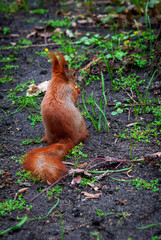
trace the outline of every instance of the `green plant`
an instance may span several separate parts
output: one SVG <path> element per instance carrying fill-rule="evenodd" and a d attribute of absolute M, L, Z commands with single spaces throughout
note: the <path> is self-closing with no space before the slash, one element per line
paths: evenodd
<path fill-rule="evenodd" d="M 155 74 L 157 70 L 155 70 L 151 77 L 146 89 L 145 95 L 144 99 L 141 94 L 136 87 L 135 85 L 134 88 L 140 102 L 139 108 L 140 108 L 140 106 L 145 114 L 147 106 L 148 100 L 148 92 L 153 79 Z"/>
<path fill-rule="evenodd" d="M 65 17 L 67 18 L 65 18 L 61 20 L 52 20 L 54 19 L 46 20 L 45 23 L 47 25 L 49 25 L 55 28 L 56 28 L 60 27 L 58 28 L 65 27 L 69 28 L 70 24 L 71 24 L 69 20 L 69 18 Z"/>
<path fill-rule="evenodd" d="M 56 42 L 61 45 L 62 49 L 63 52 L 68 55 L 71 56 L 71 54 L 76 52 L 76 46 L 74 45 L 73 44 L 71 39 L 69 38 L 67 38 L 63 37 L 63 33 L 62 35 L 59 35 L 59 37 L 55 39 L 54 35 L 52 38 L 52 39 L 55 43 Z M 69 61 L 69 65 L 70 67 L 70 63 Z"/>
<path fill-rule="evenodd" d="M 112 74 L 112 69 L 111 69 L 109 64 L 106 58 L 107 58 L 107 56 L 105 57 L 102 53 L 102 57 L 106 65 L 108 72 L 111 82 L 113 81 Z M 111 55 L 111 54 L 110 53 L 110 55 Z"/>
<path fill-rule="evenodd" d="M 93 114 L 93 117 L 92 115 L 88 110 L 86 106 L 85 100 L 84 97 L 84 91 L 82 91 L 82 95 L 83 107 L 79 106 L 83 111 L 85 115 L 85 117 L 91 119 L 92 122 L 96 130 L 100 131 L 101 130 L 102 116 L 103 118 L 103 125 L 106 131 L 109 131 L 109 127 L 107 119 L 105 115 L 105 107 L 103 110 L 103 103 L 104 95 L 103 93 L 103 97 L 101 97 L 99 105 L 98 104 L 94 99 L 93 96 L 93 91 L 90 96 L 89 95 L 87 100 L 86 100 L 89 105 L 91 105 L 92 110 Z M 96 109 L 97 108 L 99 112 L 97 117 Z"/>
<path fill-rule="evenodd" d="M 12 227 L 5 230 L 1 232 L 0 231 L 0 235 L 2 235 L 10 231 L 21 227 L 26 221 L 30 221 L 41 220 L 47 218 L 49 215 L 56 207 L 59 203 L 59 198 L 54 198 L 58 200 L 57 201 L 55 205 L 51 208 L 45 216 L 37 218 L 29 218 L 26 216 L 25 216 L 22 218 L 17 218 L 20 220 L 19 223 Z M 62 220 L 61 222 L 61 232 L 62 230 Z"/>
<path fill-rule="evenodd" d="M 93 184 L 98 181 L 96 180 L 98 179 L 93 178 L 95 177 L 90 177 L 90 179 L 85 177 L 81 177 L 81 183 L 80 181 L 79 186 L 87 186 L 89 182 L 90 183 Z"/>
<path fill-rule="evenodd" d="M 160 191 L 159 190 L 159 188 L 157 186 L 159 185 L 159 181 L 158 179 L 154 180 L 151 180 L 150 183 L 148 183 L 145 181 L 141 179 L 137 178 L 135 179 L 133 179 L 133 185 L 136 186 L 137 189 L 143 189 L 143 188 L 152 190 L 152 192 Z"/>
<path fill-rule="evenodd" d="M 0 77 L 0 82 L 3 83 L 5 83 L 13 81 L 13 78 L 11 76 L 7 75 L 3 76 Z"/>
<path fill-rule="evenodd" d="M 58 184 L 48 190 L 47 193 L 48 199 L 50 202 L 53 198 L 54 194 L 58 194 L 62 193 L 62 189 Z M 44 190 L 40 188 L 39 187 L 39 192 L 42 192 Z"/>
<path fill-rule="evenodd" d="M 87 154 L 84 154 L 82 150 L 82 148 L 84 145 L 85 144 L 81 143 L 80 144 L 76 146 L 71 150 L 69 151 L 68 155 L 66 155 L 67 158 L 71 158 L 71 155 L 74 155 L 75 163 L 75 168 L 79 167 L 78 166 L 78 162 L 80 158 L 85 159 L 83 158 L 87 158 Z"/>
<path fill-rule="evenodd" d="M 128 212 L 118 213 L 112 211 L 112 212 L 107 213 L 103 213 L 102 210 L 97 209 L 97 213 L 99 216 L 103 216 L 116 215 L 121 216 L 121 217 L 118 221 L 116 226 L 118 226 L 120 222 L 120 221 L 128 216 L 129 216 Z"/>
<path fill-rule="evenodd" d="M 32 177 L 31 173 L 27 171 L 23 170 L 22 171 L 16 172 L 16 176 L 19 176 L 19 180 L 18 178 L 17 183 L 19 183 L 19 184 L 23 182 L 33 180 L 35 182 L 40 182 L 38 181 L 42 182 L 42 180 L 41 180 L 37 177 Z"/>
<path fill-rule="evenodd" d="M 3 34 L 6 35 L 10 33 L 10 28 L 8 27 L 3 27 Z"/>
<path fill-rule="evenodd" d="M 38 103 L 35 101 L 35 97 L 29 97 L 25 96 L 19 97 L 21 96 L 17 97 L 15 95 L 13 102 L 12 100 L 12 104 L 15 104 L 19 106 L 13 113 L 12 111 L 12 114 L 16 113 L 20 111 L 24 108 L 33 109 L 31 108 L 39 109 L 40 105 L 40 103 Z M 38 122 L 40 120 L 39 118 Z M 35 123 L 34 121 L 33 124 Z"/>
<path fill-rule="evenodd" d="M 15 45 L 17 46 L 4 46 L 0 47 L 0 49 L 2 49 L 6 51 L 9 50 L 13 50 L 13 54 L 17 54 L 18 50 L 20 50 L 21 46 L 19 45 Z"/>
<path fill-rule="evenodd" d="M 116 104 L 114 108 L 117 110 L 111 112 L 111 115 L 116 116 L 118 114 L 124 113 L 122 112 L 124 111 L 121 106 L 123 104 L 121 102 L 117 102 L 117 100 L 114 100 L 114 101 Z"/>
<path fill-rule="evenodd" d="M 87 73 L 88 69 L 87 70 L 83 70 L 82 69 L 81 74 L 84 78 L 83 80 L 85 81 L 85 85 L 88 86 L 91 82 L 100 80 L 100 77 L 99 76 L 91 75 L 87 77 Z"/>
<path fill-rule="evenodd" d="M 19 60 L 17 59 L 19 58 L 12 56 L 14 55 L 10 55 L 6 57 L 3 57 L 0 61 L 0 62 L 5 63 L 15 61 Z M 1 55 L 1 57 L 2 57 L 2 56 Z"/>
<path fill-rule="evenodd" d="M 44 51 L 38 51 L 40 52 L 35 51 L 34 53 L 41 56 L 42 57 L 48 57 L 48 49 L 46 49 L 48 48 L 44 49 Z"/>
<path fill-rule="evenodd" d="M 40 96 L 27 97 L 26 95 L 24 96 L 20 96 L 16 94 L 19 92 L 24 92 L 25 88 L 27 88 L 29 83 L 30 84 L 34 82 L 30 80 L 29 81 L 23 84 L 20 84 L 15 87 L 15 88 L 10 90 L 7 94 L 8 99 L 12 101 L 11 105 L 12 104 L 18 105 L 18 108 L 13 112 L 11 113 L 13 114 L 20 111 L 24 108 L 33 109 L 40 109 L 40 102 L 36 101 L 39 97 Z M 41 120 L 37 118 L 36 120 L 38 121 Z M 33 121 L 35 120 L 34 118 Z"/>
<path fill-rule="evenodd" d="M 102 240 L 102 237 L 100 233 L 98 232 L 90 232 L 90 236 L 96 236 L 96 239 L 98 240 Z"/>
<path fill-rule="evenodd" d="M 40 143 L 41 142 L 41 138 L 37 138 L 39 139 L 31 139 L 22 141 L 21 145 L 27 145 L 31 143 Z"/>
<path fill-rule="evenodd" d="M 36 126 L 34 125 L 38 122 L 42 122 L 42 116 L 40 115 L 35 115 L 31 114 L 33 115 L 27 117 L 29 118 L 27 119 L 31 120 L 31 126 Z"/>
<path fill-rule="evenodd" d="M 49 11 L 48 9 L 35 9 L 31 11 L 31 14 L 42 14 L 43 15 Z"/>
<path fill-rule="evenodd" d="M 20 9 L 25 9 L 23 10 L 28 11 L 28 7 L 27 2 L 26 0 L 18 1 L 11 0 L 11 1 L 6 0 L 4 1 L 0 1 L 0 11 L 3 11 L 7 13 L 14 13 Z"/>
<path fill-rule="evenodd" d="M 138 126 L 140 125 L 135 125 L 130 128 L 130 131 L 128 128 L 124 130 L 124 133 L 120 134 L 120 137 L 123 138 L 131 138 L 137 140 L 139 143 L 139 141 L 147 143 L 150 142 L 150 137 L 155 137 L 157 139 L 161 133 L 161 131 L 158 131 L 157 128 L 157 124 L 154 122 L 150 124 L 148 124 L 144 127 Z M 158 140 L 158 145 L 160 145 L 160 143 Z"/>
<path fill-rule="evenodd" d="M 148 62 L 147 63 L 147 59 L 143 58 L 140 54 L 137 54 L 133 55 L 133 61 L 134 65 L 136 65 L 140 67 L 141 68 L 145 67 L 146 66 Z"/>
<path fill-rule="evenodd" d="M 86 35 L 81 38 L 77 41 L 77 44 L 82 44 L 83 43 L 85 45 L 89 46 L 93 44 L 97 44 L 100 43 L 99 38 L 100 40 L 100 35 L 98 34 L 92 35 L 88 33 L 86 33 Z"/>
<path fill-rule="evenodd" d="M 15 156 L 11 156 L 10 158 L 11 160 L 19 163 L 22 164 L 23 160 L 23 157 L 25 156 L 17 156 L 19 157 Z"/>
<path fill-rule="evenodd" d="M 17 69 L 19 68 L 19 65 L 6 65 L 6 66 L 1 68 L 1 70 L 8 71 L 8 70 Z"/>
<path fill-rule="evenodd" d="M 145 79 L 143 79 L 139 80 L 139 76 L 135 74 L 131 74 L 127 76 L 121 76 L 118 78 L 113 79 L 112 82 L 113 90 L 116 91 L 120 90 L 121 89 L 125 89 L 129 90 L 131 89 L 133 90 L 140 85 L 144 84 L 145 83 Z"/>
<path fill-rule="evenodd" d="M 21 209 L 20 210 L 24 209 L 24 207 L 31 209 L 32 208 L 31 204 L 30 206 L 26 205 L 26 201 L 23 198 L 22 194 L 20 194 L 19 196 L 18 194 L 18 199 L 12 200 L 14 199 L 10 199 L 2 203 L 0 203 L 0 214 L 1 216 L 10 215 L 12 212 L 13 211 L 17 209 Z"/>
<path fill-rule="evenodd" d="M 160 236 L 156 236 L 152 237 L 152 240 L 160 240 L 161 238 L 161 234 Z"/>
<path fill-rule="evenodd" d="M 135 227 L 138 229 L 146 229 L 152 227 L 158 226 L 161 225 L 161 222 L 152 224 L 142 227 Z M 160 239 L 159 238 L 159 240 L 160 240 Z"/>
<path fill-rule="evenodd" d="M 21 38 L 18 42 L 19 44 L 26 45 L 31 45 L 33 43 L 29 40 L 24 38 L 22 40 Z"/>

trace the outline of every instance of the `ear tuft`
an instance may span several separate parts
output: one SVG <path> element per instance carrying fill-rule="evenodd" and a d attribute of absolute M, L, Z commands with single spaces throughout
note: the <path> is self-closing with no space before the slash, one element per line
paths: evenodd
<path fill-rule="evenodd" d="M 49 54 L 48 54 L 50 61 L 51 59 L 52 65 L 52 71 L 54 72 L 59 71 L 57 70 L 61 67 L 60 66 L 59 62 L 54 52 L 49 52 Z"/>

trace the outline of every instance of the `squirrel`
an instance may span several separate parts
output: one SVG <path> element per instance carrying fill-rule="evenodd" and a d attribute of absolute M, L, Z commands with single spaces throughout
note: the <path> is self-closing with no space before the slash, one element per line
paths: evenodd
<path fill-rule="evenodd" d="M 26 171 L 30 171 L 31 175 L 39 178 L 51 184 L 57 180 L 64 175 L 67 171 L 66 167 L 62 162 L 63 156 L 67 154 L 73 147 L 79 143 L 84 141 L 89 134 L 87 131 L 84 119 L 80 112 L 77 108 L 76 105 L 80 91 L 80 88 L 76 84 L 75 71 L 69 68 L 68 64 L 62 54 L 58 52 L 50 52 L 49 57 L 52 63 L 52 73 L 50 82 L 43 99 L 41 105 L 41 109 L 43 122 L 45 129 L 45 137 L 42 138 L 42 141 L 46 141 L 50 146 L 34 149 L 28 152 L 24 157 L 23 163 L 23 167 Z"/>

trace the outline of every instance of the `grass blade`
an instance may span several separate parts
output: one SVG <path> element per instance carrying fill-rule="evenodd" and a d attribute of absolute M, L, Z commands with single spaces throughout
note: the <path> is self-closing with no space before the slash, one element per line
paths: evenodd
<path fill-rule="evenodd" d="M 103 116 L 105 121 L 105 125 L 103 126 L 105 126 L 105 130 L 109 132 L 109 127 L 107 119 L 104 112 L 102 110 L 98 105 L 96 102 L 94 102 L 96 106 L 99 110 Z"/>

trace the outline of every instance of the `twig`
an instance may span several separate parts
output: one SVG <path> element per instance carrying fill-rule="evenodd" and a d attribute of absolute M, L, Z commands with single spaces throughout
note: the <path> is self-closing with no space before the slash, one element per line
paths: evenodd
<path fill-rule="evenodd" d="M 53 46 L 58 46 L 62 44 L 56 43 L 45 43 L 43 44 L 35 44 L 29 45 L 21 46 L 21 49 L 24 48 L 36 47 L 40 47 Z M 72 42 L 72 44 L 76 44 L 78 42 Z M 2 48 L 1 46 L 0 49 Z"/>
<path fill-rule="evenodd" d="M 30 203 L 38 197 L 43 193 L 47 191 L 56 184 L 62 179 L 68 176 L 69 174 L 69 173 L 60 178 L 56 181 L 53 183 L 48 187 L 38 194 L 32 198 L 29 202 Z"/>
<path fill-rule="evenodd" d="M 101 58 L 102 60 L 102 57 L 97 57 L 99 58 L 95 58 L 91 61 L 83 68 L 78 71 L 79 73 L 83 70 L 84 71 L 89 68 L 90 68 L 90 67 L 93 63 L 97 63 Z"/>
<path fill-rule="evenodd" d="M 134 100 L 133 96 L 132 96 L 127 92 L 125 88 L 122 87 L 122 88 L 133 102 L 135 102 L 135 104 L 139 105 L 139 103 Z"/>
<path fill-rule="evenodd" d="M 107 171 L 106 171 L 102 174 L 98 176 L 96 176 L 94 177 L 98 180 L 100 180 L 105 176 L 106 176 L 110 174 L 108 169 Z M 124 162 L 120 162 L 114 169 L 113 172 L 115 172 L 115 170 Z"/>

